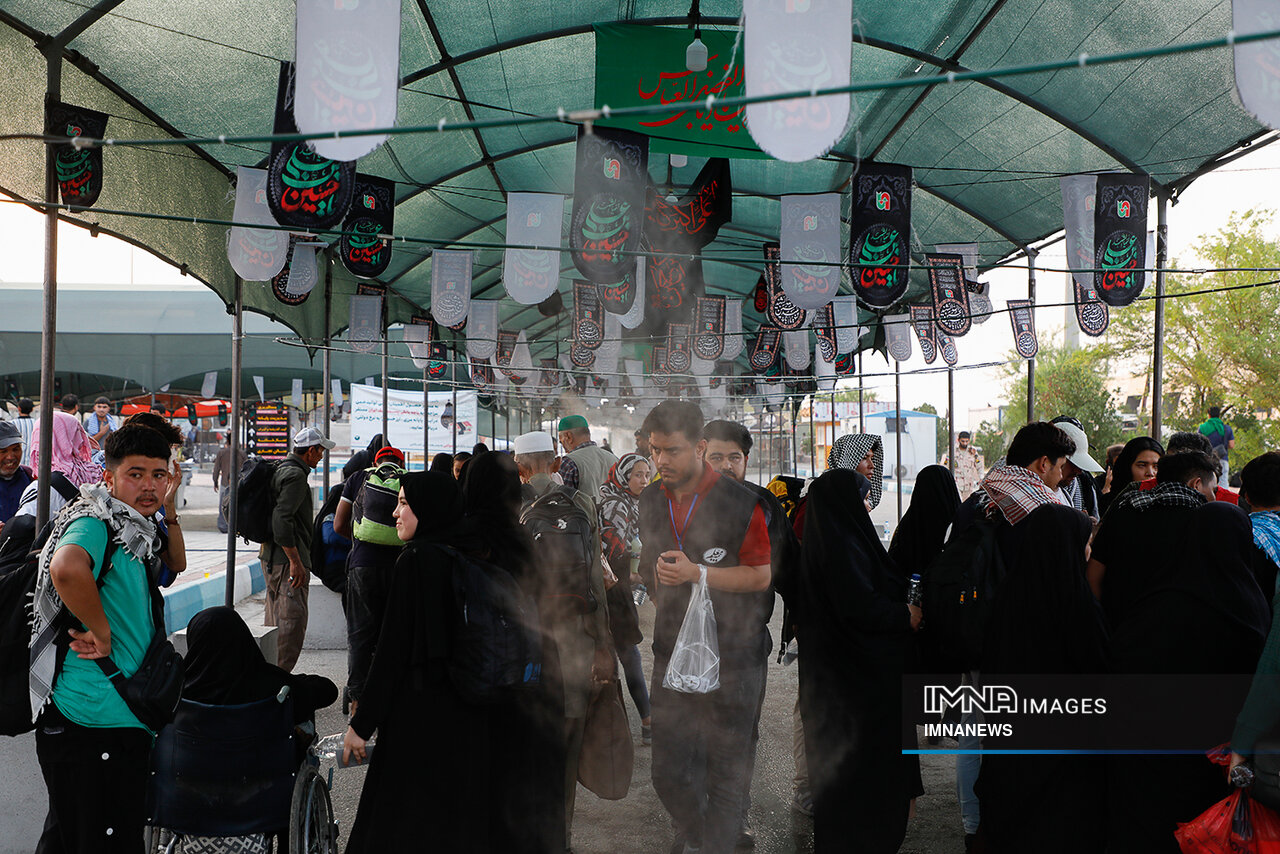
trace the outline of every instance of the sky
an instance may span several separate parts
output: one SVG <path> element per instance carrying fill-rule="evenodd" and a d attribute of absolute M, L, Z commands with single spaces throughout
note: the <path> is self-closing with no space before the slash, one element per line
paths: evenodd
<path fill-rule="evenodd" d="M 1250 153 L 1193 183 L 1169 211 L 1169 254 L 1184 268 L 1195 266 L 1194 246 L 1200 237 L 1224 228 L 1233 212 L 1280 207 L 1276 191 L 1280 184 L 1280 145 L 1272 145 Z M 59 234 L 59 280 L 61 289 L 137 287 L 204 289 L 203 285 L 147 252 L 108 236 L 91 237 L 83 227 L 61 224 Z M 977 414 L 970 418 L 970 411 L 1000 405 L 1006 380 L 998 367 L 955 371 L 956 429 L 977 429 Z M 1003 363 L 1012 348 L 1012 333 L 1006 314 L 997 314 L 957 341 L 961 367 L 995 361 Z M 0 205 L 0 230 L 9 246 L 41 246 L 43 239 L 44 218 L 23 205 L 4 203 Z M 928 402 L 945 414 L 947 399 L 946 373 L 902 377 L 902 404 L 909 409 Z M 43 272 L 41 252 L 8 252 L 0 256 L 0 287 L 41 282 Z M 995 309 L 1002 310 L 1006 299 L 1026 298 L 1027 278 L 1024 261 L 1020 268 L 986 273 Z M 864 370 L 868 375 L 865 385 L 883 401 L 894 400 L 893 365 L 874 353 L 864 358 Z M 1069 299 L 1067 274 L 1040 271 L 1037 277 L 1037 302 L 1056 303 Z M 1035 314 L 1040 343 L 1061 342 L 1066 316 L 1063 308 L 1041 308 Z M 1066 265 L 1061 241 L 1044 252 L 1036 262 L 1039 268 L 1062 268 Z M 902 364 L 903 372 L 926 368 L 917 346 L 911 360 Z M 221 310 L 220 300 L 209 291 L 210 308 Z M 1280 238 L 1280 222 L 1271 222 L 1270 235 Z M 39 318 L 31 318 L 32 328 L 38 328 Z M 1148 222 L 1154 227 L 1154 204 Z"/>

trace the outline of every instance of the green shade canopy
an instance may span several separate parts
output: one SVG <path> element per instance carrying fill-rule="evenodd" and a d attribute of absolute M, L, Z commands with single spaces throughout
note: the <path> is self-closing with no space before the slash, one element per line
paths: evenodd
<path fill-rule="evenodd" d="M 844 191 L 863 157 L 915 168 L 912 244 L 917 255 L 941 242 L 977 242 L 984 266 L 1002 261 L 1062 229 L 1059 175 L 1098 170 L 1127 170 L 1148 174 L 1156 192 L 1173 196 L 1201 173 L 1269 132 L 1234 102 L 1231 51 L 1218 49 L 1116 64 L 854 95 L 854 122 L 828 157 L 802 164 L 747 159 L 733 161 L 734 219 L 704 252 L 708 292 L 748 297 L 760 273 L 761 242 L 777 239 L 781 194 Z M 165 0 L 125 0 L 96 4 L 106 12 L 69 43 L 63 70 L 63 100 L 109 112 L 108 135 L 123 138 L 265 133 L 271 128 L 279 61 L 293 58 L 294 3 L 289 0 L 238 0 L 196 5 Z M 399 125 L 430 125 L 588 107 L 594 104 L 594 23 L 620 21 L 685 26 L 688 4 L 682 0 L 532 0 L 509 2 L 403 0 Z M 1222 37 L 1232 28 L 1228 0 L 1063 0 L 1036 4 L 986 0 L 912 0 L 858 6 L 852 58 L 854 80 L 891 79 L 1022 64 Z M 503 242 L 506 193 L 518 191 L 573 193 L 575 125 L 554 123 L 398 136 L 359 162 L 359 169 L 397 182 L 396 233 L 451 241 Z M 98 207 L 230 219 L 233 167 L 262 163 L 267 144 L 109 149 L 104 152 L 106 181 Z M 40 131 L 46 67 L 35 43 L 62 31 L 92 6 L 83 0 L 0 0 L 0 65 L 9 71 L 0 134 Z M 235 282 L 225 256 L 225 227 L 124 218 L 91 210 L 68 218 L 96 224 L 185 267 L 229 303 Z M 266 284 L 245 284 L 245 307 L 273 317 L 313 342 L 347 326 L 346 298 L 357 284 L 339 265 L 331 265 L 333 310 L 327 319 L 319 290 L 298 308 L 277 303 Z M 384 282 L 390 286 L 389 320 L 400 323 L 429 304 L 431 253 L 421 244 L 397 244 Z M 0 190 L 25 199 L 43 198 L 43 147 L 31 141 L 0 141 Z M 565 349 L 569 317 L 548 318 L 506 299 L 501 312 L 505 326 L 528 330 L 535 360 Z M 475 251 L 473 297 L 503 297 L 500 249 Z M 741 2 L 703 0 L 703 27 L 735 31 Z M 694 157 L 670 173 L 677 190 L 691 182 L 705 161 Z M 654 156 L 650 173 L 666 189 L 667 157 Z M 572 265 L 563 254 L 561 291 L 567 298 Z M 759 321 L 749 306 L 744 319 L 749 334 Z"/>

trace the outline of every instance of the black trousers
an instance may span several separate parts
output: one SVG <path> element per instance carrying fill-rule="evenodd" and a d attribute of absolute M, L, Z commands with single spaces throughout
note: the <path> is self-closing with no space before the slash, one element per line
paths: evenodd
<path fill-rule="evenodd" d="M 89 728 L 72 723 L 51 706 L 42 714 L 36 733 L 37 756 L 49 794 L 49 810 L 36 854 L 142 854 L 145 819 L 145 796 L 152 736 L 140 728 Z"/>

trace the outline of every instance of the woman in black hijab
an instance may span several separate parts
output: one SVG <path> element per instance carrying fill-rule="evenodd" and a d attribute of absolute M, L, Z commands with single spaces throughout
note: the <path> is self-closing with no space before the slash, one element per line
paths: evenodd
<path fill-rule="evenodd" d="M 442 452 L 435 454 L 431 461 L 429 470 L 433 472 L 439 472 L 449 474 L 452 478 L 454 458 L 452 454 Z"/>
<path fill-rule="evenodd" d="M 1115 672 L 1132 674 L 1254 674 L 1271 621 L 1269 605 L 1252 572 L 1253 544 L 1250 520 L 1239 508 L 1224 502 L 1212 502 L 1192 511 L 1175 553 L 1181 558 L 1162 579 L 1132 606 L 1127 617 L 1115 630 L 1111 644 Z M 1177 822 L 1188 822 L 1230 793 L 1222 769 L 1198 754 L 1187 756 L 1114 757 L 1108 764 L 1110 808 L 1109 843 L 1118 851 L 1179 852 L 1172 835 Z M 1203 745 L 1184 745 L 1207 750 L 1231 738 L 1235 712 L 1242 704 L 1250 684 L 1246 678 L 1238 695 L 1221 691 L 1214 701 L 1223 711 L 1222 732 Z"/>
<path fill-rule="evenodd" d="M 988 619 L 981 680 L 1000 685 L 1000 674 L 1095 674 L 1105 672 L 1107 663 L 1107 634 L 1100 609 L 1085 578 L 1086 548 L 1092 526 L 1089 517 L 1073 508 L 1059 505 L 1037 507 L 1020 525 L 1027 528 L 1016 563 L 1002 583 Z M 976 789 L 981 805 L 980 835 L 990 853 L 1037 851 L 1049 854 L 1083 854 L 1104 850 L 1105 768 L 1100 758 L 1071 756 L 1020 756 L 988 755 L 983 757 Z"/>
<path fill-rule="evenodd" d="M 917 573 L 924 576 L 929 565 L 941 551 L 948 531 L 960 506 L 959 494 L 954 478 L 946 466 L 930 465 L 918 473 L 911 495 L 911 501 L 894 534 L 888 553 L 898 570 L 909 580 L 911 575 Z"/>
<path fill-rule="evenodd" d="M 455 612 L 453 575 L 458 556 L 446 543 L 459 518 L 459 487 L 451 475 L 429 472 L 403 475 L 396 518 L 398 534 L 407 543 L 397 559 L 388 596 L 386 614 L 364 693 L 346 735 L 344 749 L 361 758 L 367 740 L 377 731 L 379 748 L 373 753 L 346 852 L 412 851 L 429 842 L 440 851 L 479 852 L 498 850 L 506 843 L 494 826 L 496 795 L 493 767 L 502 758 L 490 752 L 494 722 L 489 708 L 465 703 L 458 695 L 447 674 Z"/>
<path fill-rule="evenodd" d="M 327 707 L 337 699 L 338 689 L 332 681 L 322 676 L 290 673 L 266 661 L 249 628 L 232 607 L 219 606 L 203 610 L 193 617 L 187 628 L 188 651 L 184 657 L 185 670 L 183 698 L 210 705 L 239 705 L 276 697 L 283 686 L 289 686 L 296 724 L 310 720 L 317 709 Z"/>
<path fill-rule="evenodd" d="M 807 497 L 795 619 L 802 653 L 799 657 L 799 695 L 814 802 L 815 853 L 856 850 L 868 854 L 896 853 L 905 835 L 913 782 L 918 774 L 918 759 L 901 755 L 904 732 L 901 683 L 914 617 L 906 603 L 907 581 L 891 562 L 879 540 L 860 495 L 866 478 L 851 469 L 830 469 L 812 483 Z"/>
<path fill-rule="evenodd" d="M 1131 484 L 1156 476 L 1159 459 L 1165 455 L 1164 447 L 1155 439 L 1145 436 L 1139 436 L 1127 442 L 1113 466 L 1110 485 L 1099 497 L 1099 512 L 1104 513 L 1119 496 L 1123 490 Z"/>
<path fill-rule="evenodd" d="M 377 453 L 386 445 L 383 434 L 379 433 L 373 437 L 366 448 L 356 452 L 343 467 L 342 471 L 343 479 L 347 479 L 353 474 L 372 466 Z"/>

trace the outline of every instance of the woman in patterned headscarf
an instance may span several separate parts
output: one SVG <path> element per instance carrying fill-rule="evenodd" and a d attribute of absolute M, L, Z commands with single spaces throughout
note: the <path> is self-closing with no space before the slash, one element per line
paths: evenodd
<path fill-rule="evenodd" d="M 828 470 L 838 468 L 852 469 L 863 475 L 870 483 L 869 493 L 864 497 L 868 510 L 872 510 L 880 503 L 883 491 L 884 452 L 881 437 L 870 434 L 850 434 L 837 438 L 829 452 L 827 466 Z"/>
<path fill-rule="evenodd" d="M 600 490 L 598 505 L 599 528 L 604 556 L 617 580 L 606 592 L 610 628 L 616 650 L 623 667 L 629 690 L 642 721 L 642 743 L 649 743 L 650 705 L 638 645 L 644 639 L 639 627 L 636 605 L 632 594 L 631 561 L 632 545 L 639 537 L 639 512 L 638 497 L 648 484 L 651 473 L 650 463 L 640 454 L 630 453 L 621 457 L 611 470 Z"/>

